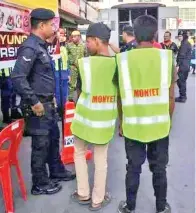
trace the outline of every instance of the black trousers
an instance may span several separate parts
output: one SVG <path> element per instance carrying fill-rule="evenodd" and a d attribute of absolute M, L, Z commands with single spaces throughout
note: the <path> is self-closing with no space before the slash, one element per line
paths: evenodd
<path fill-rule="evenodd" d="M 180 69 L 178 73 L 179 80 L 178 78 L 177 83 L 177 84 L 179 88 L 180 97 L 182 98 L 186 98 L 187 96 L 187 80 L 189 72 L 189 69 Z"/>
<path fill-rule="evenodd" d="M 168 163 L 168 155 L 169 137 L 165 137 L 167 138 L 160 139 L 151 143 L 147 144 L 141 143 L 137 141 L 125 138 L 125 146 L 128 163 L 127 165 L 126 186 L 127 205 L 130 210 L 134 210 L 136 207 L 136 202 L 137 194 L 140 182 L 140 175 L 142 171 L 142 165 L 145 161 L 147 157 L 149 164 L 150 170 L 153 174 L 153 184 L 156 200 L 156 205 L 157 211 L 162 211 L 165 209 L 167 193 L 167 186 L 166 167 Z"/>
<path fill-rule="evenodd" d="M 32 136 L 32 149 L 31 162 L 32 180 L 34 185 L 45 185 L 49 183 L 49 177 L 46 165 L 48 164 L 49 172 L 51 177 L 61 177 L 65 176 L 65 169 L 60 157 L 59 148 L 59 143 L 60 133 L 57 121 L 56 115 L 55 108 L 53 103 L 44 103 L 45 112 L 45 116 L 42 117 L 32 116 L 26 119 L 26 124 L 27 130 Z"/>
<path fill-rule="evenodd" d="M 192 65 L 193 72 L 195 72 L 196 64 L 192 64 L 191 67 Z"/>

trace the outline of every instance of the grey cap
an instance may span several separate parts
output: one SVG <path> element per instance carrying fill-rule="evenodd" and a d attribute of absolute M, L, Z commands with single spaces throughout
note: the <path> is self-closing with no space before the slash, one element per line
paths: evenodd
<path fill-rule="evenodd" d="M 54 18 L 55 17 L 55 13 L 51 10 L 43 8 L 37 8 L 33 10 L 32 9 L 31 15 L 30 13 L 31 18 L 42 20 L 49 20 Z"/>
<path fill-rule="evenodd" d="M 109 40 L 111 35 L 111 31 L 109 27 L 106 25 L 102 23 L 97 23 L 90 25 L 88 29 L 87 30 L 86 36 L 89 37 L 96 37 L 101 39 L 102 40 L 110 41 Z"/>

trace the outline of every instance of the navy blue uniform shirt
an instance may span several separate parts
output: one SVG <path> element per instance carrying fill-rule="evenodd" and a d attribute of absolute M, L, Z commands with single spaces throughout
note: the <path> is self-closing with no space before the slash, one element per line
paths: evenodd
<path fill-rule="evenodd" d="M 33 34 L 31 34 L 24 42 L 21 46 L 18 51 L 18 55 L 16 63 L 13 71 L 11 74 L 12 79 L 14 88 L 21 97 L 24 102 L 31 105 L 36 105 L 39 101 L 39 97 L 43 98 L 54 95 L 55 87 L 55 81 L 53 69 L 51 63 L 51 58 L 48 52 L 47 45 L 45 41 L 38 37 Z"/>
<path fill-rule="evenodd" d="M 132 40 L 132 41 L 128 43 L 121 47 L 120 52 L 123 52 L 128 51 L 132 49 L 135 49 L 137 45 L 137 44 L 136 40 Z"/>
<path fill-rule="evenodd" d="M 177 57 L 177 64 L 180 68 L 180 69 L 189 71 L 191 59 L 192 47 L 188 40 L 188 39 L 181 41 L 181 47 L 180 45 L 179 51 Z"/>

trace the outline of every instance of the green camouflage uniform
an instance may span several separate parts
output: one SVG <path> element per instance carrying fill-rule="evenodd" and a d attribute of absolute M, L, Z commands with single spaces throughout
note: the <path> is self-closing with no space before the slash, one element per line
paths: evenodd
<path fill-rule="evenodd" d="M 68 68 L 70 69 L 71 73 L 71 80 L 69 86 L 69 100 L 74 99 L 74 92 L 76 89 L 77 80 L 79 71 L 78 68 L 78 59 L 82 58 L 82 57 L 86 56 L 86 49 L 84 45 L 84 44 L 81 43 L 77 45 L 72 42 L 73 43 L 68 44 L 67 48 L 68 56 Z"/>

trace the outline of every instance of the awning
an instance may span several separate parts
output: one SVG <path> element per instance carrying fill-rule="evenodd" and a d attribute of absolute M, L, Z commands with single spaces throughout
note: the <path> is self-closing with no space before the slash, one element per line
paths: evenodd
<path fill-rule="evenodd" d="M 92 22 L 86 19 L 80 18 L 80 17 L 76 19 L 77 24 L 82 25 L 89 24 L 93 23 Z"/>
<path fill-rule="evenodd" d="M 145 8 L 152 7 L 150 8 L 155 7 L 165 7 L 165 5 L 157 3 L 124 3 L 126 4 L 121 4 L 113 6 L 112 9 L 126 9 L 141 8 Z"/>
<path fill-rule="evenodd" d="M 59 14 L 61 19 L 65 19 L 64 20 L 76 25 L 78 24 L 81 25 L 87 24 L 91 24 L 91 23 L 90 21 L 80 17 L 76 16 L 72 14 L 68 14 L 70 13 L 63 11 L 65 10 L 59 9 Z"/>
<path fill-rule="evenodd" d="M 45 8 L 53 10 L 54 12 L 58 12 L 58 0 L 47 0 L 49 1 L 43 0 L 5 0 L 5 2 L 11 3 L 17 5 L 31 9 L 38 8 Z"/>

